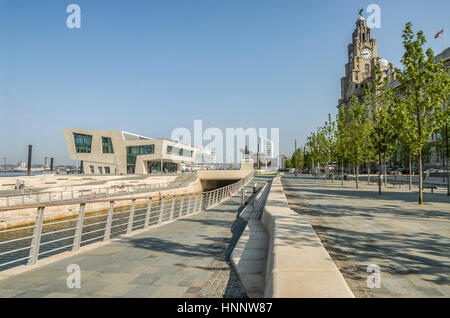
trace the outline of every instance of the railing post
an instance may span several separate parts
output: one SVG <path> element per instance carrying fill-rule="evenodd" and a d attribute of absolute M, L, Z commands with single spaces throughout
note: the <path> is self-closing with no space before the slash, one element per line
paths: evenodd
<path fill-rule="evenodd" d="M 201 192 L 200 197 L 200 202 L 199 209 L 201 212 L 202 208 L 203 200 L 203 195 Z"/>
<path fill-rule="evenodd" d="M 183 214 L 183 208 L 184 204 L 185 196 L 182 196 L 182 198 L 180 204 L 179 216 L 180 218 Z"/>
<path fill-rule="evenodd" d="M 36 264 L 38 259 L 41 239 L 43 223 L 45 208 L 46 207 L 39 207 L 37 211 L 35 223 L 35 227 L 33 232 L 33 236 L 31 244 L 30 252 L 28 261 L 28 265 L 34 265 Z"/>
<path fill-rule="evenodd" d="M 129 218 L 127 232 L 125 233 L 130 234 L 132 231 L 133 224 L 134 222 L 134 217 L 135 211 L 136 199 L 133 199 L 132 201 L 131 208 L 129 216 Z"/>
<path fill-rule="evenodd" d="M 80 248 L 81 240 L 83 225 L 84 218 L 85 212 L 85 203 L 81 203 L 80 206 L 79 211 L 76 228 L 73 246 L 72 251 L 78 251 Z"/>
<path fill-rule="evenodd" d="M 197 205 L 196 212 L 199 211 L 201 211 L 201 195 L 200 193 L 197 197 Z"/>
<path fill-rule="evenodd" d="M 111 232 L 111 228 L 113 216 L 114 208 L 114 201 L 111 201 L 110 204 L 108 213 L 107 218 L 106 226 L 105 230 L 104 241 L 108 241 L 110 240 Z"/>
<path fill-rule="evenodd" d="M 149 200 L 147 208 L 146 215 L 144 223 L 144 227 L 146 230 L 149 226 L 150 217 L 152 206 L 152 198 L 149 198 Z"/>
<path fill-rule="evenodd" d="M 171 200 L 172 200 L 170 215 L 169 220 L 172 220 L 173 218 L 174 210 L 175 206 L 176 198 L 174 195 Z"/>
<path fill-rule="evenodd" d="M 163 219 L 163 215 L 165 202 L 165 198 L 162 198 L 162 200 L 160 206 L 160 212 L 159 219 L 158 223 L 162 223 Z"/>
<path fill-rule="evenodd" d="M 191 205 L 192 195 L 190 195 L 189 198 L 188 202 L 188 206 L 186 214 L 189 214 L 190 213 L 190 209 Z"/>

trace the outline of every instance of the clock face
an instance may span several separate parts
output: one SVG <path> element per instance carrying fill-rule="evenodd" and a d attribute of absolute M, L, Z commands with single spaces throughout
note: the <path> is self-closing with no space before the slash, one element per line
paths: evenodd
<path fill-rule="evenodd" d="M 370 60 L 373 56 L 371 49 L 367 48 L 363 48 L 361 51 L 361 57 L 366 60 Z"/>

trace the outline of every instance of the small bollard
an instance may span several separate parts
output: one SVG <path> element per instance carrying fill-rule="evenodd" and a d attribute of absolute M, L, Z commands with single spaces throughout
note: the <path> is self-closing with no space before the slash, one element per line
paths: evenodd
<path fill-rule="evenodd" d="M 254 183 L 253 188 L 253 193 L 256 193 L 258 188 L 258 184 L 256 183 Z"/>
<path fill-rule="evenodd" d="M 246 202 L 246 191 L 243 187 L 241 190 L 241 203 L 243 206 Z"/>

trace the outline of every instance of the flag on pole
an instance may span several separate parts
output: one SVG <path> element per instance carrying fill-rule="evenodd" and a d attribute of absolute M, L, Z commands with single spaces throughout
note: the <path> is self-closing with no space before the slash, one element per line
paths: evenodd
<path fill-rule="evenodd" d="M 444 32 L 444 29 L 443 29 L 437 33 L 434 37 L 436 39 L 441 36 Z"/>

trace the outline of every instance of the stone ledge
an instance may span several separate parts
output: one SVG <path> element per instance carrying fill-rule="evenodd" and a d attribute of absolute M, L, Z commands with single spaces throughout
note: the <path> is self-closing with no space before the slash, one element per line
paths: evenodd
<path fill-rule="evenodd" d="M 353 294 L 312 227 L 305 218 L 290 209 L 282 187 L 280 177 L 275 177 L 264 210 L 262 218 L 262 224 L 270 236 L 265 278 L 265 286 L 264 297 L 273 298 L 354 298 Z"/>

